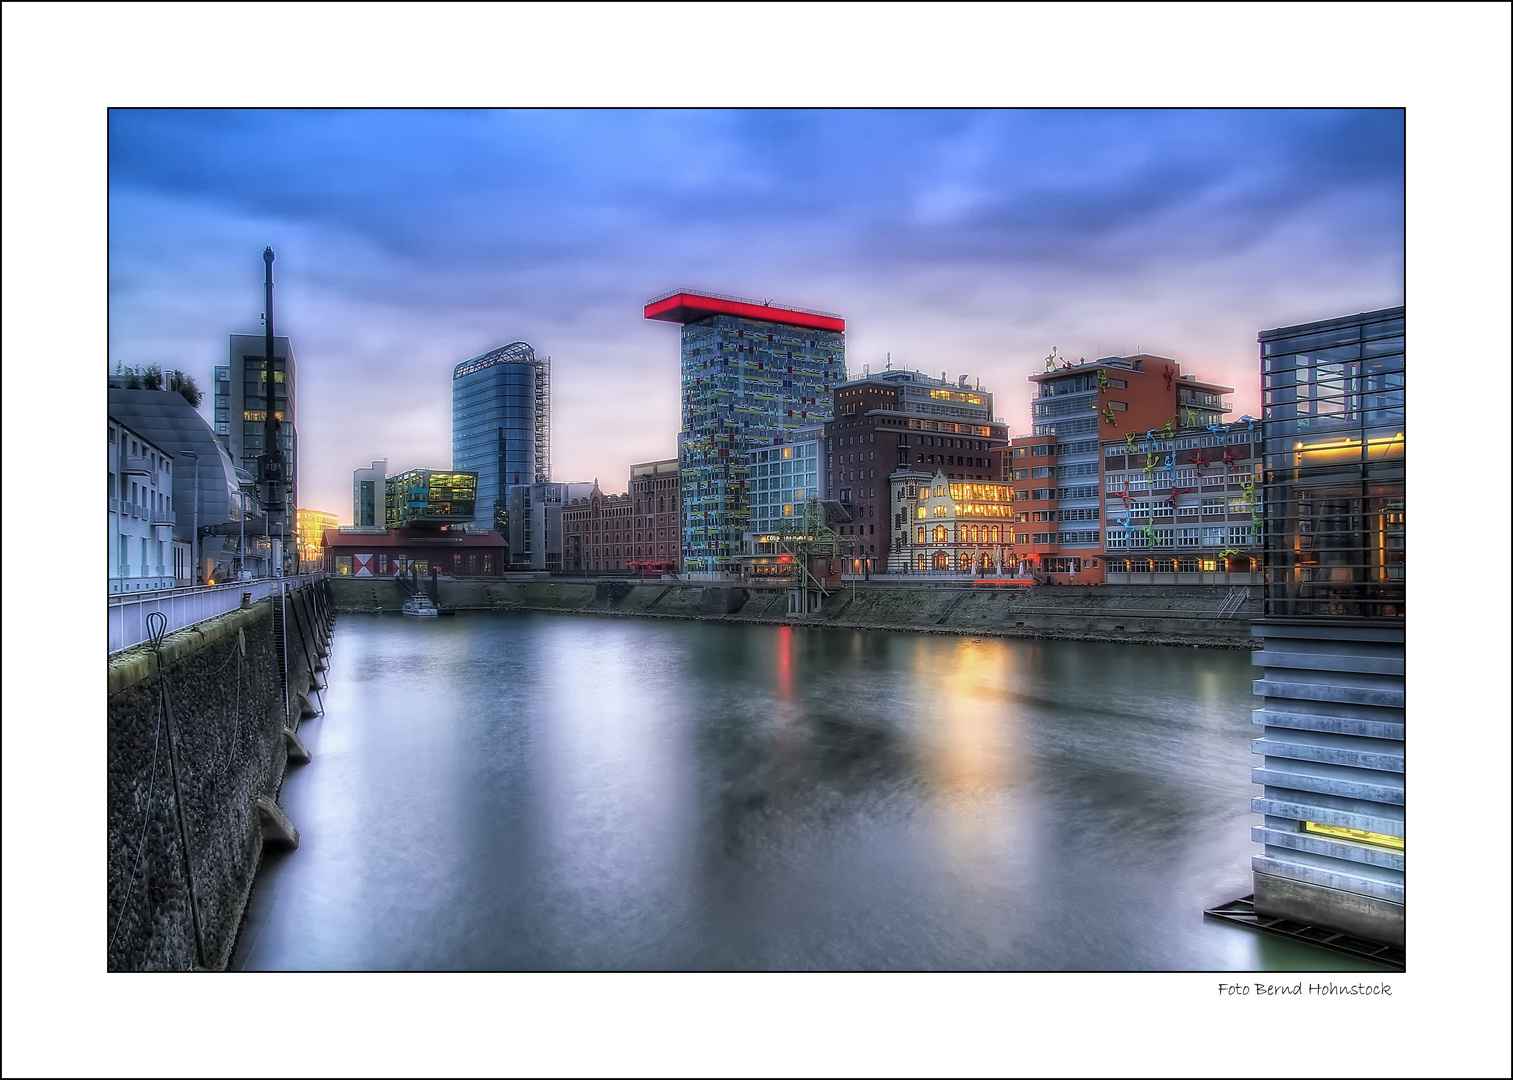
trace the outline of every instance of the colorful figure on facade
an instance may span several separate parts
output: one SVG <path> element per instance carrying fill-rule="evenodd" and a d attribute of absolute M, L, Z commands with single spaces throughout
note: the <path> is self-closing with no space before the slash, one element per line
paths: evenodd
<path fill-rule="evenodd" d="M 1050 371 L 1054 370 L 1056 360 L 1058 359 L 1057 354 L 1057 347 L 1054 345 L 1052 349 L 1045 359 L 1045 370 Z"/>
<path fill-rule="evenodd" d="M 1126 455 L 1133 455 L 1137 449 L 1137 444 L 1135 432 L 1128 432 L 1125 437 L 1126 445 Z"/>
<path fill-rule="evenodd" d="M 1165 380 L 1167 389 L 1171 389 L 1177 372 L 1175 368 L 1170 365 L 1166 365 L 1163 371 L 1163 376 Z"/>
<path fill-rule="evenodd" d="M 1103 416 L 1105 423 L 1117 427 L 1117 419 L 1114 412 L 1110 406 L 1104 411 Z"/>
<path fill-rule="evenodd" d="M 1108 376 L 1106 370 L 1100 368 L 1097 373 L 1099 389 L 1101 393 L 1107 393 L 1110 387 L 1110 381 Z"/>

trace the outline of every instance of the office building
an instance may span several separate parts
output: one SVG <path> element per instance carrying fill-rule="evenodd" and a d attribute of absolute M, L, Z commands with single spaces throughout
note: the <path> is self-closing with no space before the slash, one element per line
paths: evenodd
<path fill-rule="evenodd" d="M 297 551 L 300 573 L 324 567 L 324 535 L 327 530 L 336 529 L 339 523 L 337 514 L 298 508 L 296 520 L 296 533 Z"/>
<path fill-rule="evenodd" d="M 675 574 L 681 570 L 680 517 L 679 509 L 681 481 L 678 458 L 671 458 L 632 464 L 628 492 L 632 500 L 633 559 L 627 567 L 644 573 Z"/>
<path fill-rule="evenodd" d="M 507 506 L 506 489 L 511 485 L 544 482 L 550 480 L 551 396 L 551 358 L 538 358 L 529 343 L 517 341 L 461 363 L 453 371 L 453 469 L 477 473 L 478 487 L 473 526 L 491 530 L 503 528 Z"/>
<path fill-rule="evenodd" d="M 1238 422 L 1141 435 L 1103 443 L 1103 508 L 1097 519 L 1103 525 L 1104 580 L 1110 584 L 1222 584 L 1241 587 L 1260 583 L 1261 506 L 1261 427 L 1250 418 Z M 1021 526 L 1033 544 L 1063 542 L 1066 537 L 1052 531 L 1065 526 L 1040 523 L 1038 519 Z"/>
<path fill-rule="evenodd" d="M 1015 530 L 1020 556 L 1040 574 L 1066 584 L 1095 584 L 1105 581 L 1103 522 L 1103 445 L 1112 439 L 1170 440 L 1176 430 L 1214 427 L 1215 435 L 1232 406 L 1223 397 L 1233 389 L 1183 374 L 1179 363 L 1170 358 L 1142 353 L 1075 363 L 1047 361 L 1047 370 L 1028 377 L 1035 387 L 1032 434 L 1014 439 L 1008 475 L 1015 492 L 1016 516 L 1024 514 L 1028 528 Z"/>
<path fill-rule="evenodd" d="M 1265 851 L 1253 859 L 1256 913 L 1401 947 L 1405 935 L 1404 692 L 1405 542 L 1405 381 L 1404 308 L 1395 307 L 1260 332 L 1263 403 L 1265 556 L 1264 615 L 1252 628 L 1265 645 L 1252 658 L 1260 673 L 1253 723 L 1262 730 L 1252 746 L 1263 762 L 1252 774 L 1263 794 L 1251 804 L 1261 820 L 1251 834 Z"/>
<path fill-rule="evenodd" d="M 353 509 L 352 524 L 360 528 L 386 529 L 385 491 L 387 459 L 380 459 L 372 462 L 370 466 L 353 471 Z"/>
<path fill-rule="evenodd" d="M 823 423 L 794 431 L 792 437 L 781 444 L 755 448 L 748 455 L 748 517 L 747 550 L 754 550 L 752 544 L 770 544 L 776 536 L 793 531 L 804 517 L 806 503 L 813 498 L 823 503 L 827 498 L 823 484 L 824 438 Z"/>
<path fill-rule="evenodd" d="M 228 364 L 215 367 L 213 407 L 216 436 L 236 466 L 254 478 L 258 476 L 257 460 L 264 452 L 266 409 L 266 338 L 260 335 L 230 334 Z M 295 523 L 298 497 L 297 366 L 287 337 L 274 336 L 274 383 L 272 399 L 287 462 L 287 504 L 284 521 Z"/>
<path fill-rule="evenodd" d="M 834 388 L 845 381 L 844 320 L 836 315 L 681 289 L 652 300 L 644 308 L 645 319 L 681 324 L 682 421 L 679 439 L 681 546 L 684 572 L 713 577 L 735 569 L 748 530 L 749 454 L 758 447 L 776 445 L 831 413 Z"/>
<path fill-rule="evenodd" d="M 111 594 L 167 589 L 192 584 L 192 545 L 174 538 L 173 458 L 127 425 L 108 417 L 108 589 Z"/>
<path fill-rule="evenodd" d="M 915 532 L 901 528 L 912 508 L 894 504 L 893 473 L 917 491 L 921 477 L 928 482 L 938 471 L 949 480 L 976 483 L 1002 482 L 1002 457 L 1010 436 L 1007 425 L 993 416 L 993 396 L 961 375 L 955 382 L 916 371 L 888 369 L 846 383 L 836 389 L 834 416 L 824 424 L 823 478 L 831 526 L 838 535 L 847 572 L 908 571 L 918 561 L 906 552 L 893 559 L 893 540 L 900 537 L 907 546 Z"/>
<path fill-rule="evenodd" d="M 472 472 L 417 469 L 385 478 L 385 521 L 388 529 L 449 529 L 460 532 L 462 527 L 474 519 L 478 477 Z"/>
<path fill-rule="evenodd" d="M 500 532 L 508 544 L 508 567 L 513 570 L 557 572 L 563 569 L 564 542 L 562 528 L 563 508 L 572 501 L 587 498 L 595 486 L 591 482 L 544 482 L 506 485 L 505 496 L 504 530 Z"/>

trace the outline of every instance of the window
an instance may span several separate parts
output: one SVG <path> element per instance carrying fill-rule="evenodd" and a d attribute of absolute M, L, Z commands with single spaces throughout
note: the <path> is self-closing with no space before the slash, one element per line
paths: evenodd
<path fill-rule="evenodd" d="M 1184 573 L 1195 573 L 1199 571 L 1200 564 L 1198 558 L 1191 556 L 1183 556 L 1178 559 L 1178 571 Z"/>
<path fill-rule="evenodd" d="M 1224 538 L 1224 529 L 1221 527 L 1214 527 L 1210 528 L 1203 528 L 1201 543 L 1203 547 L 1222 547 Z"/>
<path fill-rule="evenodd" d="M 1128 560 L 1122 559 L 1111 559 L 1107 561 L 1107 569 L 1109 573 L 1117 573 L 1122 574 L 1128 572 L 1129 565 Z"/>
<path fill-rule="evenodd" d="M 1203 498 L 1201 505 L 1201 511 L 1203 516 L 1212 516 L 1223 515 L 1225 511 L 1225 504 L 1223 499 L 1217 498 Z"/>

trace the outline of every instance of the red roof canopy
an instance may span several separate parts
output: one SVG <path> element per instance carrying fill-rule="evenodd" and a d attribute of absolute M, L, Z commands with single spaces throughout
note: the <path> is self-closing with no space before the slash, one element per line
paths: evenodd
<path fill-rule="evenodd" d="M 754 301 L 690 292 L 677 292 L 648 303 L 643 310 L 645 319 L 686 324 L 722 314 L 804 328 L 840 332 L 845 330 L 845 320 L 833 315 L 765 304 Z"/>

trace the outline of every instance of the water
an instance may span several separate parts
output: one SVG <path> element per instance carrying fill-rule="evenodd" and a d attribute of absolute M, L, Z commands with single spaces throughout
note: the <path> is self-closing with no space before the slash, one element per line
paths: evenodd
<path fill-rule="evenodd" d="M 281 799 L 303 837 L 298 852 L 265 858 L 233 966 L 244 969 L 1380 970 L 1371 963 L 1203 919 L 1201 909 L 1250 892 L 1251 663 L 1245 652 L 514 613 L 478 613 L 422 622 L 391 616 L 341 616 L 336 629 L 325 715 L 300 728 L 315 760 L 290 772 Z"/>

